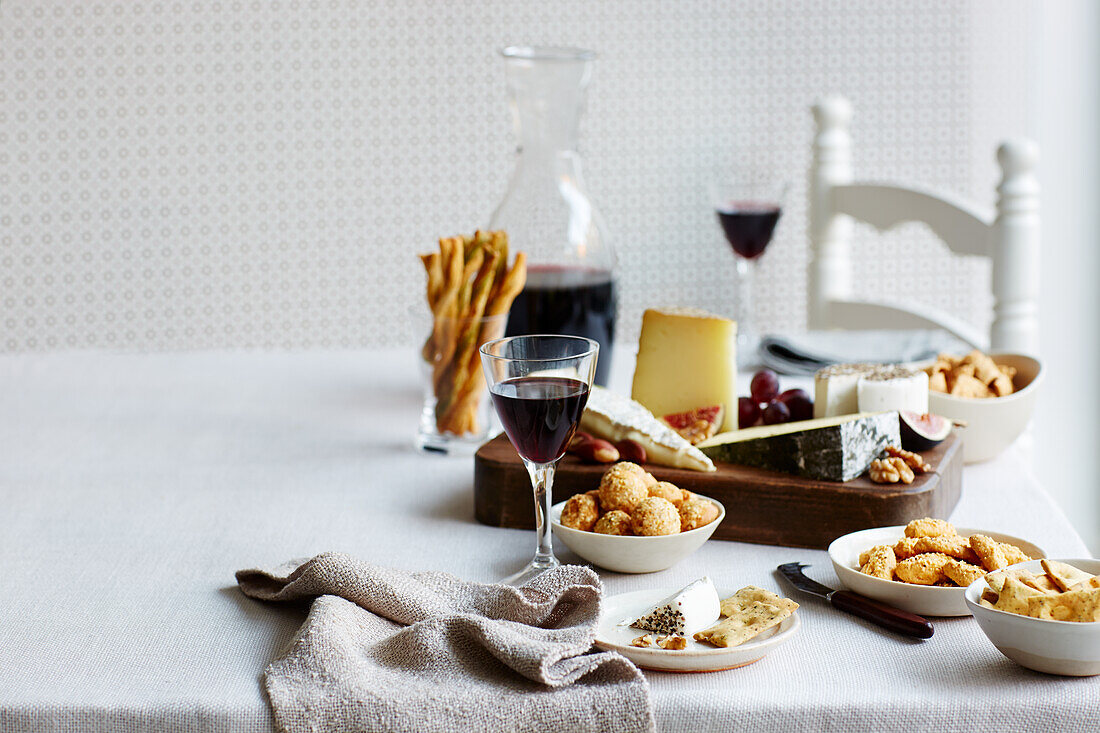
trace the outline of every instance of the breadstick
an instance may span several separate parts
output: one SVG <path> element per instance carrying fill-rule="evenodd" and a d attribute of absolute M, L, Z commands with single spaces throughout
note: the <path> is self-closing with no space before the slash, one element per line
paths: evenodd
<path fill-rule="evenodd" d="M 458 303 L 463 285 L 462 275 L 464 270 L 463 243 L 461 238 L 440 238 L 441 254 L 444 260 L 445 285 L 436 316 L 434 333 L 436 351 L 434 355 L 437 369 L 440 365 L 448 363 L 454 353 L 456 320 L 459 316 Z"/>
<path fill-rule="evenodd" d="M 453 415 L 455 411 L 464 409 L 476 414 L 476 398 L 484 382 L 479 365 L 480 360 L 478 350 L 483 343 L 500 334 L 489 333 L 494 324 L 488 323 L 482 325 L 482 330 L 477 341 L 477 346 L 469 356 L 465 372 L 467 377 L 464 383 L 456 385 L 455 408 L 447 414 Z M 486 307 L 485 318 L 499 316 L 508 312 L 514 299 L 524 287 L 526 280 L 526 260 L 524 252 L 517 252 L 515 262 L 505 277 L 505 283 L 495 300 Z"/>
<path fill-rule="evenodd" d="M 497 264 L 500 254 L 494 251 L 483 264 L 474 283 L 470 309 L 463 317 L 462 323 L 463 329 L 457 340 L 451 363 L 447 364 L 435 385 L 438 400 L 436 409 L 437 421 L 442 415 L 444 422 L 450 422 L 455 414 L 451 409 L 458 391 L 467 379 L 471 354 L 476 354 L 478 347 L 478 340 L 482 327 L 481 320 L 493 285 Z"/>
<path fill-rule="evenodd" d="M 490 303 L 486 313 L 490 316 L 501 315 L 508 312 L 515 298 L 522 290 L 526 282 L 526 260 L 525 253 L 517 252 L 514 264 L 504 277 L 499 290 Z"/>
<path fill-rule="evenodd" d="M 460 434 L 478 430 L 477 399 L 484 389 L 484 376 L 480 367 L 479 348 L 486 340 L 500 336 L 503 329 L 499 319 L 493 323 L 483 322 L 487 317 L 505 315 L 526 281 L 526 260 L 523 253 L 517 253 L 514 264 L 508 268 L 509 250 L 507 234 L 502 231 L 477 230 L 474 234 L 439 238 L 439 252 L 419 256 L 427 274 L 426 296 L 433 315 L 433 328 L 422 349 L 422 357 L 433 365 L 433 390 L 437 399 L 436 412 L 437 429 Z"/>

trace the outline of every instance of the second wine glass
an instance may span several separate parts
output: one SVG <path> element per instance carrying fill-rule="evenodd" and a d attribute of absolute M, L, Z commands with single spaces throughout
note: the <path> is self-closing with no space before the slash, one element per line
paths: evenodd
<path fill-rule="evenodd" d="M 587 402 L 596 368 L 599 346 L 595 341 L 582 337 L 555 335 L 511 336 L 488 342 L 481 347 L 481 359 L 495 409 L 507 435 L 522 459 L 530 477 L 534 496 L 537 541 L 535 557 L 525 568 L 501 582 L 519 587 L 540 573 L 559 564 L 553 552 L 549 514 L 555 466 L 573 438 Z"/>
<path fill-rule="evenodd" d="M 788 186 L 786 182 L 763 178 L 750 178 L 745 180 L 725 179 L 713 187 L 711 195 L 713 204 L 726 239 L 736 255 L 737 277 L 737 299 L 735 316 L 738 326 L 738 350 L 739 362 L 743 367 L 752 363 L 759 338 L 753 317 L 753 282 L 756 263 L 770 243 L 781 214 Z"/>

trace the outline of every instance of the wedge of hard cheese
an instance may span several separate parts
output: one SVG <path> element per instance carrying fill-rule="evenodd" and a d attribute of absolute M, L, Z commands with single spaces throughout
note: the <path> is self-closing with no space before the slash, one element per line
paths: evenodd
<path fill-rule="evenodd" d="M 814 479 L 834 481 L 848 481 L 863 474 L 887 445 L 900 446 L 900 424 L 897 412 L 871 414 L 867 413 L 756 427 L 718 435 L 697 446 L 713 460 L 790 473 Z"/>
<path fill-rule="evenodd" d="M 634 440 L 645 448 L 648 463 L 700 471 L 714 471 L 715 467 L 708 457 L 656 417 L 638 402 L 595 385 L 591 391 L 581 422 L 581 430 L 614 443 L 626 439 Z"/>
<path fill-rule="evenodd" d="M 737 361 L 736 354 L 737 326 L 735 322 L 697 309 L 671 308 L 646 310 L 643 316 L 631 396 L 658 417 L 718 404 L 725 406 L 725 417 L 719 431 L 737 429 Z"/>

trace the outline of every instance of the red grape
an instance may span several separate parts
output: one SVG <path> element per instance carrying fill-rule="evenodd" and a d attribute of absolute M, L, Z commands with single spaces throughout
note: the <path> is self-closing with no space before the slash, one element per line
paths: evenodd
<path fill-rule="evenodd" d="M 802 389 L 796 388 L 787 390 L 780 394 L 777 400 L 787 406 L 790 413 L 790 419 L 793 421 L 799 421 L 813 418 L 813 402 L 806 391 Z"/>
<path fill-rule="evenodd" d="M 752 378 L 750 385 L 750 393 L 752 398 L 759 403 L 768 403 L 775 399 L 779 391 L 779 382 L 778 377 L 774 371 L 767 369 L 756 372 Z"/>
<path fill-rule="evenodd" d="M 763 412 L 763 419 L 764 423 L 769 425 L 787 422 L 791 419 L 791 412 L 784 403 L 777 401 L 773 401 L 767 406 Z"/>
<path fill-rule="evenodd" d="M 738 400 L 738 428 L 745 428 L 753 426 L 757 421 L 761 413 L 759 405 L 748 397 L 740 397 Z"/>

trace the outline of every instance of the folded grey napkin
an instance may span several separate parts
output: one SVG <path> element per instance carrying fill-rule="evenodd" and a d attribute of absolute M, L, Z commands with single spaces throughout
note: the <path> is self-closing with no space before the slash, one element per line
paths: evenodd
<path fill-rule="evenodd" d="M 268 571 L 253 568 L 236 573 L 239 588 L 250 597 L 271 601 L 314 599 L 309 615 L 286 652 L 265 670 L 264 682 L 279 730 L 293 733 L 308 731 L 650 731 L 655 729 L 646 679 L 633 664 L 617 653 L 590 653 L 600 613 L 602 586 L 597 574 L 585 567 L 563 566 L 547 571 L 523 588 L 473 583 L 439 572 L 411 573 L 379 567 L 342 554 L 325 553 L 303 563 L 293 562 Z"/>
<path fill-rule="evenodd" d="M 894 363 L 921 361 L 932 358 L 941 352 L 966 353 L 973 347 L 943 330 L 853 331 L 834 330 L 809 332 L 797 335 L 766 335 L 760 341 L 758 353 L 761 364 L 781 374 L 796 375 L 813 375 L 817 370 L 832 364 L 850 362 Z"/>

